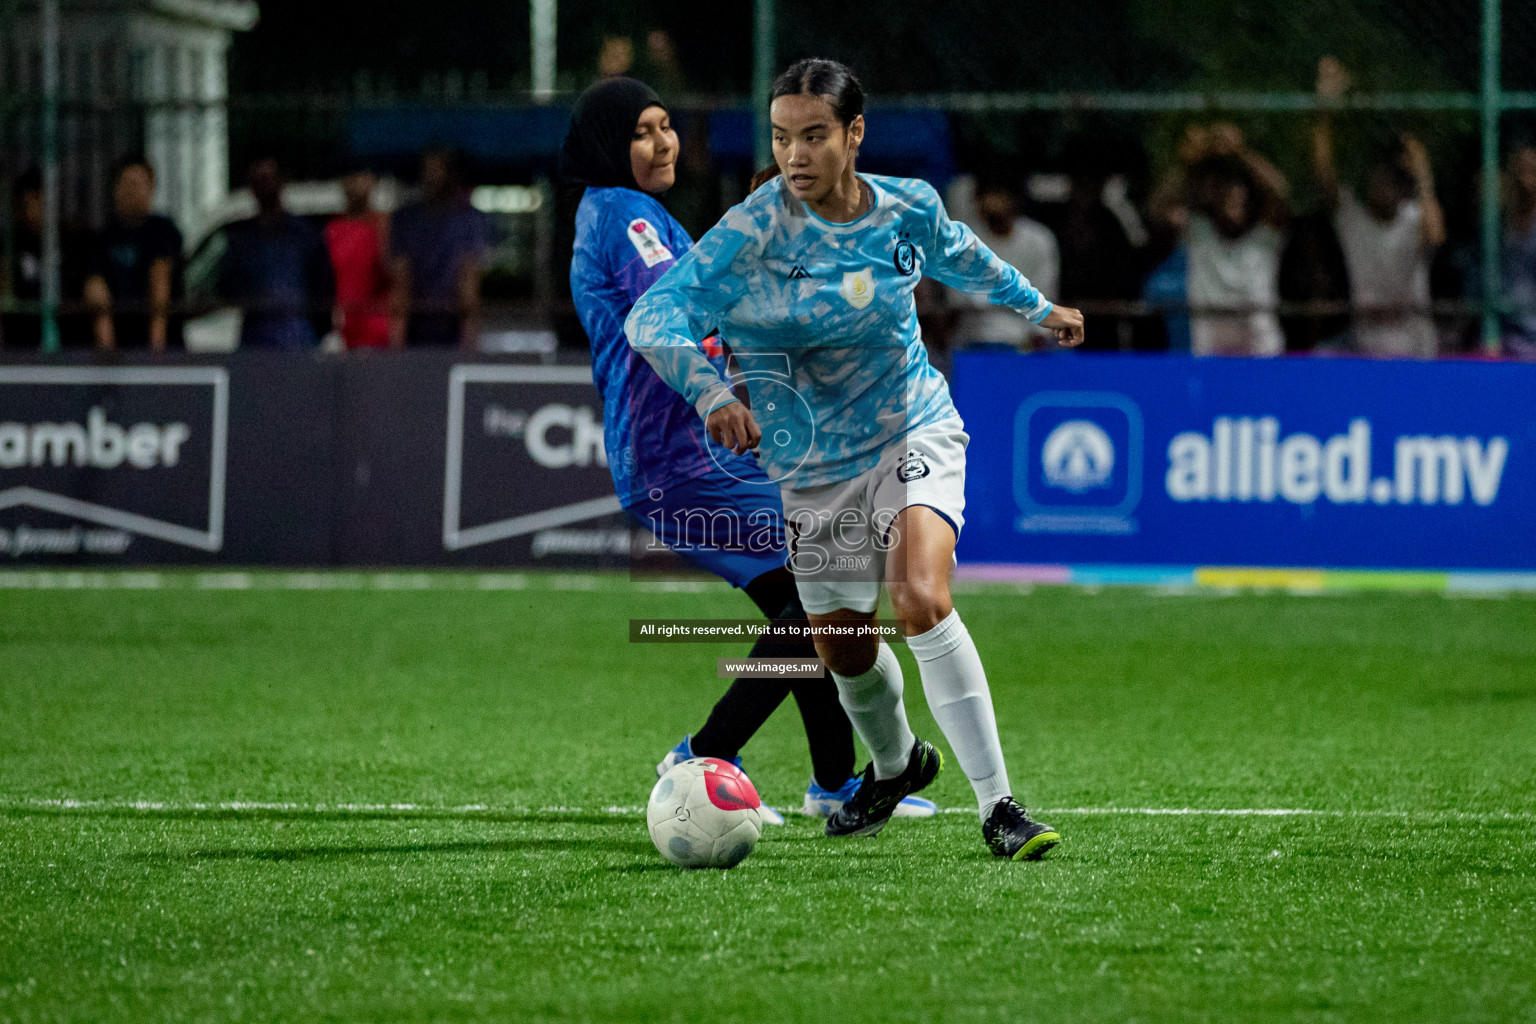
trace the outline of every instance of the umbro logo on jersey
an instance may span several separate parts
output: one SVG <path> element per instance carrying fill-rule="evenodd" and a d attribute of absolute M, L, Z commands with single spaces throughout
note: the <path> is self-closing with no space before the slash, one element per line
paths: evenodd
<path fill-rule="evenodd" d="M 802 265 L 795 264 L 787 277 L 792 280 L 807 279 L 811 276 Z"/>

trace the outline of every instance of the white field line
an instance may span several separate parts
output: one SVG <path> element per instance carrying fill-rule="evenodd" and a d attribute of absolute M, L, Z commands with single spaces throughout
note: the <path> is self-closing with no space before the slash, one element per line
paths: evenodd
<path fill-rule="evenodd" d="M 482 815 L 560 814 L 630 816 L 645 814 L 645 806 L 497 805 L 481 804 L 359 803 L 354 802 L 312 803 L 277 801 L 236 801 L 196 802 L 149 800 L 102 800 L 59 798 L 0 799 L 0 811 L 79 811 L 200 813 L 281 812 L 304 814 L 352 814 L 363 816 L 385 813 L 417 814 L 472 819 Z M 1391 818 L 1411 820 L 1536 821 L 1536 814 L 1517 812 L 1402 811 L 1366 809 L 1140 807 L 1037 808 L 1041 816 L 1131 816 Z M 939 814 L 976 814 L 972 807 L 946 807 Z"/>

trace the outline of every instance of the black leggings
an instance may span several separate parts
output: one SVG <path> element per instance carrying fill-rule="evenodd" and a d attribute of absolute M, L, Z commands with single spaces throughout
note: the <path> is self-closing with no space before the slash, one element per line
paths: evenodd
<path fill-rule="evenodd" d="M 820 679 L 782 680 L 767 678 L 736 679 L 715 706 L 691 742 L 694 755 L 728 759 L 734 757 L 790 693 L 794 695 L 805 729 L 816 782 L 827 789 L 838 789 L 853 775 L 854 753 L 852 726 L 840 703 L 835 682 L 828 676 Z M 742 588 L 770 620 L 796 621 L 806 619 L 791 572 L 782 568 L 761 575 Z M 756 641 L 748 656 L 754 658 L 814 658 L 818 656 L 812 642 L 763 639 Z"/>

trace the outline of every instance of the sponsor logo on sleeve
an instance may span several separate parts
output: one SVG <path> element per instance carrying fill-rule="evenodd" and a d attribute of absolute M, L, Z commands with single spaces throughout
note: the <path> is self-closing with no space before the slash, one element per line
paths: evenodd
<path fill-rule="evenodd" d="M 644 218 L 637 218 L 628 225 L 627 235 L 647 267 L 653 267 L 659 263 L 675 259 L 674 255 L 662 242 L 654 225 Z"/>

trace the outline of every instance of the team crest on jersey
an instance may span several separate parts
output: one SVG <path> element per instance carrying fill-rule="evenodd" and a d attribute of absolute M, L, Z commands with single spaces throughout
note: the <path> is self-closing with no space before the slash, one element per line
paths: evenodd
<path fill-rule="evenodd" d="M 894 250 L 893 261 L 896 270 L 904 276 L 909 276 L 914 272 L 916 255 L 915 248 L 910 241 L 904 239 L 899 241 Z"/>
<path fill-rule="evenodd" d="M 859 271 L 844 273 L 839 292 L 855 309 L 862 309 L 868 306 L 874 297 L 874 284 L 872 268 L 867 267 Z"/>
<path fill-rule="evenodd" d="M 642 217 L 629 222 L 627 235 L 647 267 L 652 267 L 661 262 L 674 259 L 673 253 L 661 242 L 655 226 Z"/>
<path fill-rule="evenodd" d="M 897 469 L 897 477 L 900 482 L 906 483 L 921 479 L 929 475 L 930 469 L 925 456 L 922 452 L 910 448 L 903 458 Z"/>

